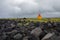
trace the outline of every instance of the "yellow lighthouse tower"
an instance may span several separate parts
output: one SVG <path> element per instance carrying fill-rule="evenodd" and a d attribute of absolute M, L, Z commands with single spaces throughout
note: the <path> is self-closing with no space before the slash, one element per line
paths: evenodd
<path fill-rule="evenodd" d="M 39 14 L 38 13 L 37 19 L 40 20 L 42 19 L 42 16 Z"/>

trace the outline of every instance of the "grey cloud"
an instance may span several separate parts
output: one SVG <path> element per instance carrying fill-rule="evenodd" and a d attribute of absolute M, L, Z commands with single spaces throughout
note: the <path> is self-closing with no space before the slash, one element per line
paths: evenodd
<path fill-rule="evenodd" d="M 21 1 L 17 0 L 0 0 L 0 18 L 4 18 L 15 17 L 36 17 L 40 12 L 42 16 L 45 17 L 60 17 L 60 7 L 59 3 L 60 5 L 60 0 L 19 0 Z"/>

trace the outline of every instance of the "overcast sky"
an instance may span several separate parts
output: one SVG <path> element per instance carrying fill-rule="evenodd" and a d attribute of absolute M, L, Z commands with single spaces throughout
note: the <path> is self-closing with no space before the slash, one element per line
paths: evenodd
<path fill-rule="evenodd" d="M 60 17 L 60 0 L 0 0 L 0 18 L 11 18 L 24 17 L 38 17 L 36 16 L 40 13 L 42 16 L 43 17 Z"/>

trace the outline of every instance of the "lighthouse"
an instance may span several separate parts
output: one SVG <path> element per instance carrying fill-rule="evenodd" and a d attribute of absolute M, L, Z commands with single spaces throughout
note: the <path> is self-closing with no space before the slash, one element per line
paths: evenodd
<path fill-rule="evenodd" d="M 39 20 L 43 19 L 42 18 L 41 14 L 38 14 L 37 19 Z"/>

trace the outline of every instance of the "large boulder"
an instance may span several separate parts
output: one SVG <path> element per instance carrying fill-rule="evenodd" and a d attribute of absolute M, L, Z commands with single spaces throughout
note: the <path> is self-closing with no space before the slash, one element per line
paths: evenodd
<path fill-rule="evenodd" d="M 42 31 L 40 27 L 38 27 L 34 29 L 31 31 L 31 35 L 32 34 L 36 36 L 39 36 Z"/>
<path fill-rule="evenodd" d="M 42 39 L 43 40 L 48 40 L 53 36 L 54 36 L 55 33 L 49 33 L 45 35 Z"/>

